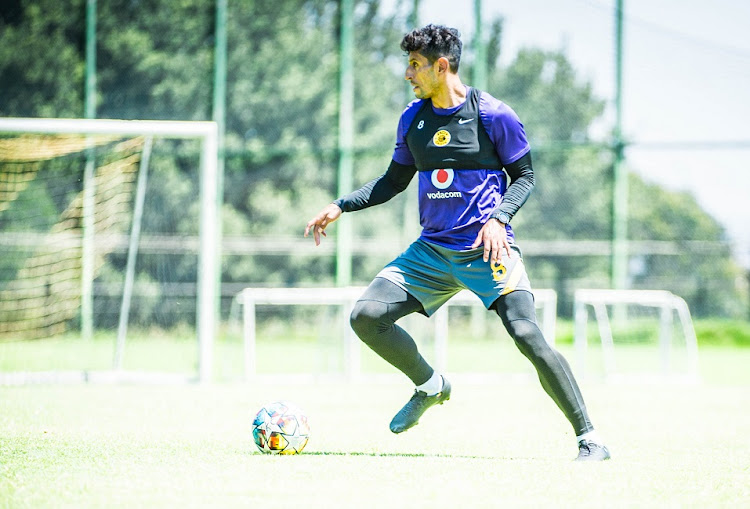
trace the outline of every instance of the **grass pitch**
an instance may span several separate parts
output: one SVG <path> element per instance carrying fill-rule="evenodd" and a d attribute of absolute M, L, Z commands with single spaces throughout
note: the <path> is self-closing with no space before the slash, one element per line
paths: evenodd
<path fill-rule="evenodd" d="M 0 387 L 0 508 L 135 508 L 247 507 L 255 504 L 312 508 L 494 507 L 738 507 L 750 501 L 750 385 L 744 382 L 694 385 L 612 385 L 581 383 L 592 419 L 606 439 L 614 458 L 603 464 L 578 464 L 571 461 L 577 452 L 572 430 L 538 383 L 513 381 L 479 384 L 455 374 L 452 400 L 429 411 L 418 426 L 401 435 L 390 434 L 387 422 L 409 397 L 411 388 L 406 382 L 344 384 L 322 383 L 299 385 L 225 383 L 206 386 L 85 385 Z M 258 453 L 249 435 L 252 416 L 262 404 L 279 399 L 294 401 L 308 412 L 312 426 L 312 439 L 301 456 L 269 456 Z"/>

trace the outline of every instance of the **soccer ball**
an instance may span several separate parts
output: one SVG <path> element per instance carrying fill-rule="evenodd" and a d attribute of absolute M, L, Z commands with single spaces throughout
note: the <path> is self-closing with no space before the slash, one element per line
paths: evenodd
<path fill-rule="evenodd" d="M 306 414 L 292 403 L 280 401 L 264 405 L 257 413 L 253 421 L 252 428 L 253 440 L 260 451 L 267 454 L 278 454 L 289 455 L 301 453 L 308 442 L 310 434 L 310 428 Z"/>

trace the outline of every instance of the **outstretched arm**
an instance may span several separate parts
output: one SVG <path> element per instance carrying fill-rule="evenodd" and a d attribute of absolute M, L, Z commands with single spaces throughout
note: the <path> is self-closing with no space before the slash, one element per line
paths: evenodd
<path fill-rule="evenodd" d="M 416 167 L 412 165 L 403 165 L 392 160 L 388 170 L 382 175 L 374 179 L 355 191 L 329 204 L 307 223 L 304 236 L 307 237 L 312 228 L 313 235 L 316 245 L 320 245 L 320 235 L 326 236 L 325 228 L 340 217 L 342 212 L 350 212 L 359 210 L 386 202 L 407 188 L 416 171 Z"/>
<path fill-rule="evenodd" d="M 359 210 L 386 202 L 399 193 L 405 190 L 416 172 L 416 167 L 412 165 L 404 165 L 392 160 L 387 171 L 382 175 L 369 182 L 356 191 L 355 191 L 333 202 L 345 212 L 350 212 Z"/>

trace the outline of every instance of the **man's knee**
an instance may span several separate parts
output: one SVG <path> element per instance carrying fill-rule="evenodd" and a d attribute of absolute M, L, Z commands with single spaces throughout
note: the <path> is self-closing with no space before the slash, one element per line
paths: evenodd
<path fill-rule="evenodd" d="M 514 340 L 517 346 L 525 353 L 533 355 L 537 355 L 546 350 L 549 346 L 543 336 L 541 331 L 536 323 L 527 319 L 519 319 L 509 322 L 506 326 L 509 333 Z"/>
<path fill-rule="evenodd" d="M 355 305 L 350 316 L 350 323 L 352 328 L 361 339 L 365 340 L 373 335 L 380 333 L 387 329 L 393 323 L 388 321 L 388 305 L 382 302 L 370 300 L 358 300 Z"/>

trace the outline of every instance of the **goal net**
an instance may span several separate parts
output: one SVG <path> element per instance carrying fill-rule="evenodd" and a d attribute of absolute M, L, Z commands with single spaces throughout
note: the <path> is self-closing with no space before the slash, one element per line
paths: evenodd
<path fill-rule="evenodd" d="M 0 119 L 0 244 L 4 253 L 0 261 L 0 383 L 25 383 L 37 381 L 115 379 L 161 376 L 162 371 L 179 379 L 209 379 L 215 322 L 217 262 L 217 128 L 213 122 L 128 121 L 68 119 L 5 119 Z M 185 336 L 181 363 L 142 362 L 156 355 L 174 359 L 174 352 L 159 352 L 158 338 L 167 331 Z"/>
<path fill-rule="evenodd" d="M 684 299 L 668 291 L 654 290 L 592 290 L 582 289 L 575 292 L 574 340 L 579 371 L 581 375 L 598 375 L 611 380 L 625 379 L 629 380 L 658 378 L 664 380 L 697 381 L 699 377 L 697 340 L 689 309 Z M 587 323 L 592 317 L 596 325 L 595 333 L 591 334 Z"/>

